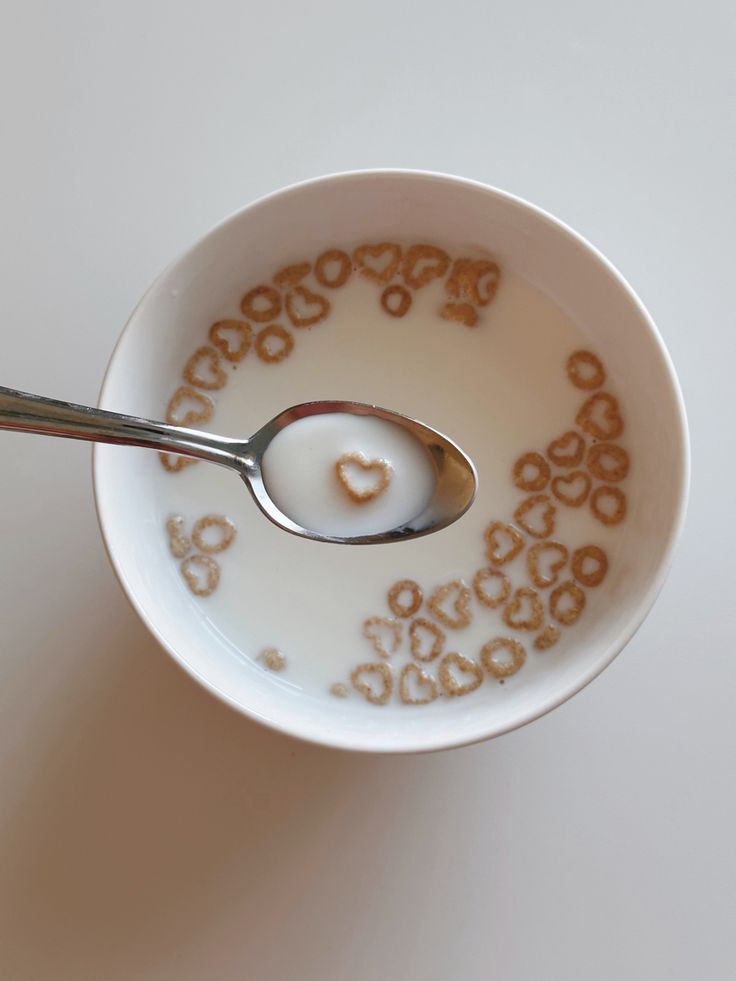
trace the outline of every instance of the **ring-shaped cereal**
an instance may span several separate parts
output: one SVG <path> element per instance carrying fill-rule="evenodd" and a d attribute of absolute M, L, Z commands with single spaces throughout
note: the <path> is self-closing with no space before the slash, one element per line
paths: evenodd
<path fill-rule="evenodd" d="M 511 591 L 511 582 L 508 576 L 496 569 L 486 567 L 478 570 L 474 575 L 471 586 L 477 599 L 482 605 L 494 610 L 506 603 Z M 484 585 L 490 580 L 494 580 L 500 583 L 499 591 L 494 594 L 489 594 Z"/>
<path fill-rule="evenodd" d="M 590 500 L 591 511 L 598 520 L 605 525 L 614 525 L 620 523 L 626 515 L 627 509 L 627 502 L 625 494 L 616 486 L 600 485 L 592 494 Z M 613 502 L 613 511 L 602 510 L 602 503 L 607 499 Z"/>
<path fill-rule="evenodd" d="M 272 286 L 263 284 L 252 289 L 242 297 L 240 308 L 246 318 L 257 323 L 265 323 L 276 318 L 281 311 L 281 297 L 278 291 Z M 256 304 L 262 299 L 269 305 L 265 307 Z"/>
<path fill-rule="evenodd" d="M 273 324 L 261 329 L 256 336 L 254 346 L 258 358 L 266 363 L 277 363 L 283 361 L 291 352 L 294 346 L 294 340 L 292 336 L 285 328 L 278 324 Z M 273 338 L 277 338 L 282 342 L 281 346 L 275 350 L 270 349 L 268 342 Z"/>
<path fill-rule="evenodd" d="M 396 617 L 403 618 L 411 617 L 420 609 L 423 599 L 422 589 L 416 581 L 409 579 L 405 579 L 396 582 L 390 589 L 388 593 L 388 604 L 391 611 Z M 403 593 L 410 593 L 409 602 L 403 602 L 401 598 Z"/>
<path fill-rule="evenodd" d="M 571 567 L 574 578 L 585 586 L 590 588 L 598 586 L 606 576 L 609 564 L 607 556 L 604 550 L 598 546 L 588 545 L 574 551 L 571 562 Z M 585 572 L 585 561 L 592 561 L 596 562 L 596 568 L 591 572 Z"/>
<path fill-rule="evenodd" d="M 526 658 L 526 651 L 522 644 L 515 639 L 503 637 L 498 637 L 486 643 L 482 648 L 480 654 L 481 662 L 486 671 L 498 680 L 509 677 L 518 672 L 525 662 Z M 510 656 L 511 660 L 502 662 L 497 660 L 494 655 L 500 651 L 507 651 Z"/>
<path fill-rule="evenodd" d="M 542 491 L 548 484 L 551 473 L 549 465 L 543 456 L 536 452 L 527 452 L 517 459 L 513 467 L 513 482 L 519 489 L 529 492 Z M 535 472 L 532 477 L 525 476 L 529 468 L 534 468 Z"/>
<path fill-rule="evenodd" d="M 566 581 L 554 589 L 550 595 L 549 606 L 551 614 L 558 622 L 568 626 L 575 623 L 584 610 L 586 600 L 585 593 L 574 581 Z M 561 609 L 561 603 L 566 596 L 572 600 L 572 605 L 567 609 Z"/>
<path fill-rule="evenodd" d="M 207 554 L 216 554 L 228 548 L 236 536 L 236 528 L 233 522 L 225 516 L 214 514 L 209 514 L 198 519 L 193 526 L 191 536 L 196 548 Z M 214 542 L 205 539 L 205 532 L 211 528 L 217 528 L 220 532 L 220 539 Z"/>
<path fill-rule="evenodd" d="M 587 467 L 593 476 L 601 480 L 609 482 L 618 482 L 624 479 L 628 474 L 630 466 L 629 455 L 625 449 L 615 444 L 609 443 L 596 443 L 589 448 L 586 460 Z M 604 466 L 606 459 L 613 461 L 611 466 Z"/>
<path fill-rule="evenodd" d="M 397 318 L 401 318 L 407 313 L 411 306 L 412 300 L 411 295 L 406 288 L 398 284 L 394 284 L 387 287 L 381 295 L 380 302 L 384 311 L 391 316 Z M 398 302 L 393 302 L 395 297 Z"/>
<path fill-rule="evenodd" d="M 605 371 L 602 363 L 596 355 L 587 350 L 579 350 L 571 354 L 567 362 L 567 373 L 570 380 L 575 387 L 584 390 L 594 390 L 605 383 Z M 586 370 L 593 373 L 586 377 Z"/>
<path fill-rule="evenodd" d="M 345 252 L 338 249 L 331 249 L 322 253 L 315 262 L 314 275 L 320 285 L 333 289 L 341 287 L 347 282 L 352 272 L 352 258 Z M 330 277 L 328 273 L 328 267 L 333 264 L 340 264 L 336 274 Z"/>

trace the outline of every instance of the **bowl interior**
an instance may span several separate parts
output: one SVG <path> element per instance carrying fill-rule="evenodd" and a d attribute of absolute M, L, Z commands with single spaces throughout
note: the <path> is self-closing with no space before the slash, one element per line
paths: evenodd
<path fill-rule="evenodd" d="M 133 604 L 158 639 L 186 669 L 219 696 L 247 714 L 297 736 L 344 748 L 381 751 L 418 751 L 463 744 L 509 730 L 551 709 L 588 682 L 612 660 L 644 618 L 661 584 L 684 512 L 688 469 L 687 437 L 681 397 L 667 353 L 645 310 L 621 278 L 595 250 L 559 222 L 515 198 L 474 183 L 437 175 L 400 172 L 367 172 L 320 179 L 265 197 L 222 223 L 161 275 L 134 311 L 113 354 L 101 395 L 101 407 L 157 418 L 187 353 L 202 343 L 203 327 L 218 317 L 224 303 L 241 295 L 244 285 L 267 275 L 291 254 L 313 254 L 342 242 L 395 238 L 451 243 L 459 249 L 491 251 L 505 265 L 541 288 L 586 329 L 592 347 L 603 354 L 626 408 L 628 444 L 637 469 L 637 488 L 622 535 L 615 573 L 607 584 L 607 601 L 576 627 L 575 651 L 550 670 L 533 674 L 491 713 L 482 701 L 456 712 L 382 716 L 375 712 L 353 712 L 280 686 L 242 657 L 207 615 L 206 606 L 193 601 L 167 570 L 154 488 L 162 470 L 153 452 L 101 445 L 95 449 L 95 486 L 101 526 L 116 571 Z"/>

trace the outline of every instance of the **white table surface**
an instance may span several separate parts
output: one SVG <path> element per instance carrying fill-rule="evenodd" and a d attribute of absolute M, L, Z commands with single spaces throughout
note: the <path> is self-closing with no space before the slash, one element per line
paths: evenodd
<path fill-rule="evenodd" d="M 736 959 L 734 527 L 735 523 L 734 118 L 736 25 L 732 2 L 674 0 L 461 2 L 327 2 L 6 0 L 0 12 L 2 384 L 93 402 L 113 341 L 134 304 L 160 268 L 221 217 L 265 192 L 296 180 L 337 170 L 378 166 L 420 167 L 465 175 L 508 189 L 554 212 L 594 242 L 621 269 L 653 313 L 678 368 L 690 416 L 694 470 L 688 523 L 666 588 L 642 630 L 604 676 L 566 705 L 523 730 L 478 747 L 420 758 L 357 758 L 304 745 L 261 729 L 215 701 L 180 671 L 140 625 L 113 577 L 97 533 L 87 445 L 1 433 L 0 504 L 0 978 L 9 981 L 283 981 L 475 981 L 730 980 Z"/>

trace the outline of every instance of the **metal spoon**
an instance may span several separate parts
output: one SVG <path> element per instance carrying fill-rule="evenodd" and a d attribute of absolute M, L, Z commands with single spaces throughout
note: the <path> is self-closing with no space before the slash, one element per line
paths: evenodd
<path fill-rule="evenodd" d="M 457 520 L 471 505 L 476 492 L 477 476 L 473 463 L 450 439 L 422 423 L 401 414 L 371 405 L 347 401 L 317 401 L 300 404 L 283 411 L 246 440 L 238 440 L 126 415 L 47 398 L 0 387 L 0 429 L 26 432 L 106 443 L 140 446 L 178 455 L 195 457 L 231 468 L 242 477 L 261 511 L 274 523 L 286 531 L 312 540 L 350 544 L 369 544 L 411 539 L 439 530 Z M 350 537 L 329 536 L 301 526 L 281 511 L 270 497 L 263 482 L 261 464 L 266 449 L 277 433 L 293 422 L 306 416 L 337 412 L 377 417 L 402 426 L 423 444 L 435 468 L 436 480 L 433 494 L 425 509 L 408 523 L 382 533 Z"/>

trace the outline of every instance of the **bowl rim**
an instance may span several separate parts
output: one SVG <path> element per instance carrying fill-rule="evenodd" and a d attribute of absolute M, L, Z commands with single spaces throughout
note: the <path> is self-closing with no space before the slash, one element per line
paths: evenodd
<path fill-rule="evenodd" d="M 627 296 L 654 340 L 672 390 L 677 425 L 676 442 L 679 461 L 680 492 L 675 516 L 657 569 L 616 639 L 596 662 L 567 686 L 518 716 L 514 721 L 494 726 L 492 716 L 483 730 L 472 735 L 453 738 L 449 730 L 438 728 L 436 740 L 422 739 L 395 747 L 374 746 L 366 736 L 344 738 L 331 726 L 322 733 L 307 732 L 287 719 L 277 720 L 259 714 L 217 686 L 180 656 L 146 612 L 131 586 L 109 540 L 101 505 L 101 466 L 97 446 L 92 447 L 92 472 L 93 494 L 98 525 L 107 556 L 124 594 L 142 622 L 175 663 L 211 694 L 239 713 L 276 731 L 312 744 L 349 751 L 391 755 L 432 752 L 475 744 L 523 727 L 563 704 L 588 685 L 609 666 L 637 632 L 655 603 L 670 570 L 674 552 L 684 527 L 690 491 L 691 459 L 690 440 L 683 394 L 672 360 L 657 327 L 642 301 L 618 269 L 589 241 L 559 218 L 519 196 L 483 182 L 442 172 L 408 168 L 374 168 L 336 172 L 296 182 L 262 195 L 231 213 L 204 232 L 157 275 L 132 310 L 121 330 L 106 364 L 97 401 L 98 407 L 103 405 L 113 365 L 124 337 L 141 309 L 162 280 L 213 235 L 273 198 L 284 197 L 321 184 L 333 184 L 359 179 L 389 179 L 404 177 L 459 185 L 494 196 L 531 213 L 534 218 L 551 225 L 588 251 Z"/>

